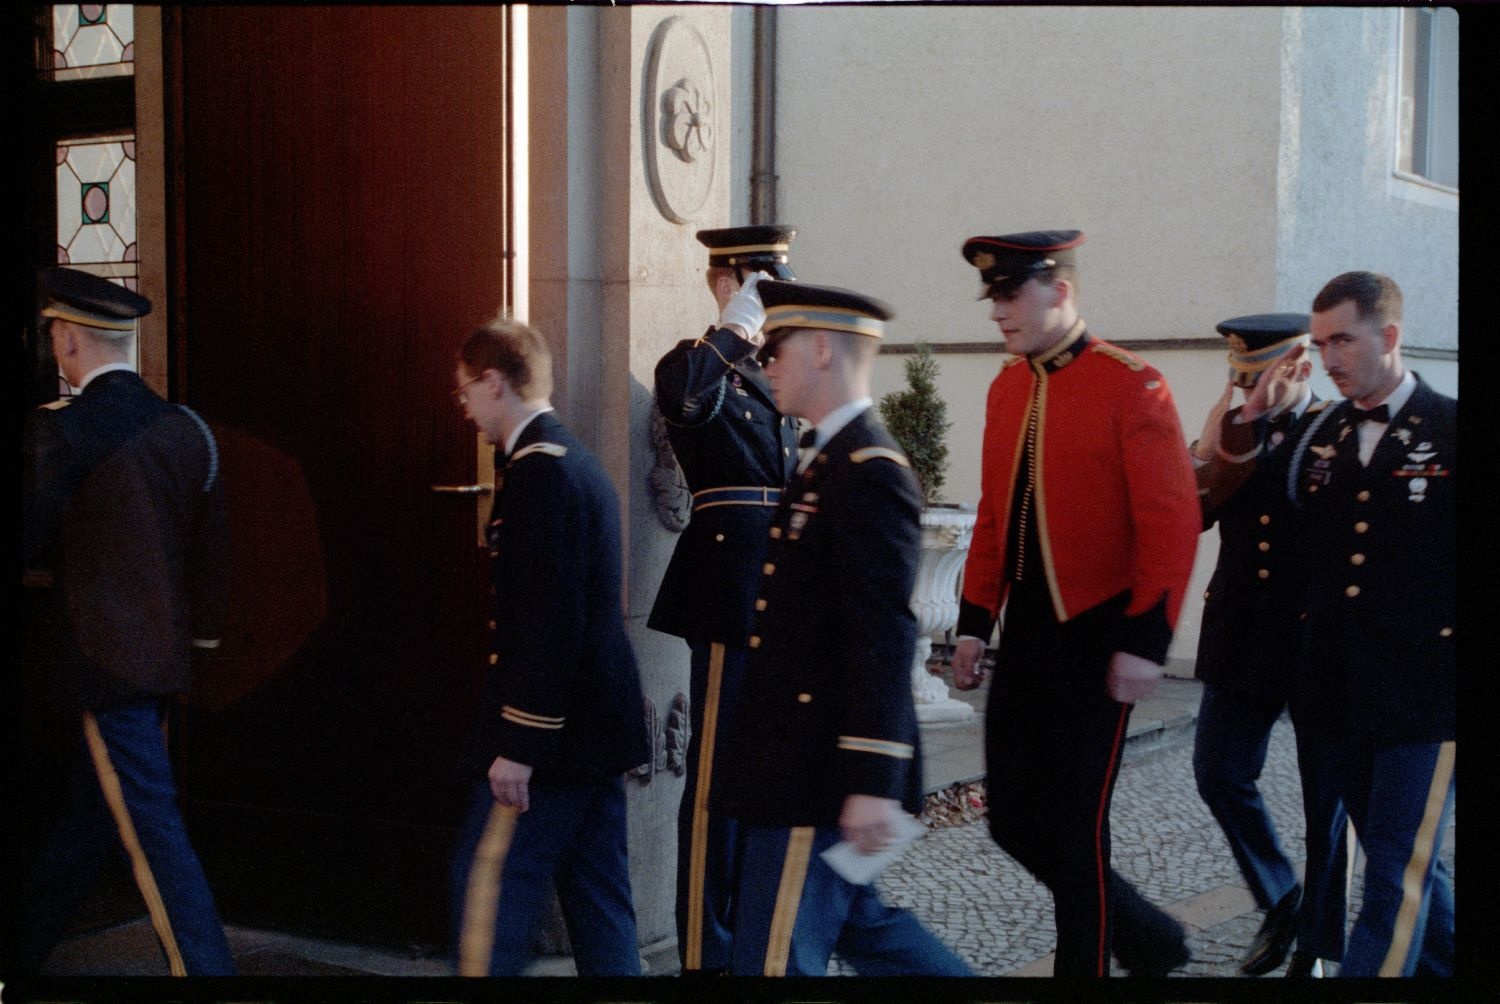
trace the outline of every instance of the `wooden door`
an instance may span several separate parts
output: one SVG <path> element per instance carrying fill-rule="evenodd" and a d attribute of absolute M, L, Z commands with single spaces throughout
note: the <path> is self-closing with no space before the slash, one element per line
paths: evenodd
<path fill-rule="evenodd" d="M 464 333 L 500 309 L 506 297 L 506 10 L 498 7 L 187 7 L 174 11 L 167 52 L 175 202 L 174 372 L 188 402 L 220 431 L 236 541 L 238 612 L 211 672 L 175 725 L 173 740 L 192 832 L 227 920 L 288 930 L 432 945 L 447 936 L 448 858 L 463 790 L 454 769 L 483 664 L 487 556 L 476 546 L 474 498 L 433 493 L 429 485 L 474 480 L 477 439 L 450 395 L 454 354 Z"/>

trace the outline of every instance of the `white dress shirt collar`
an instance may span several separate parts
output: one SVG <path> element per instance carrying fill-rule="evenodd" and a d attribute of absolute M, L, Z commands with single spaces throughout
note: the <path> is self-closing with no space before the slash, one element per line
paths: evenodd
<path fill-rule="evenodd" d="M 83 377 L 78 386 L 79 393 L 93 380 L 104 373 L 120 370 L 134 372 L 134 368 L 131 364 L 124 362 L 114 362 L 103 365 L 92 370 Z"/>
<path fill-rule="evenodd" d="M 815 440 L 813 446 L 805 451 L 798 466 L 798 471 L 805 469 L 811 458 L 851 421 L 873 405 L 872 398 L 862 397 L 840 406 L 824 417 L 815 427 Z"/>
<path fill-rule="evenodd" d="M 1374 407 L 1382 403 L 1387 405 L 1389 417 L 1393 418 L 1407 402 L 1414 391 L 1416 384 L 1415 375 L 1407 369 L 1396 387 L 1390 392 L 1382 402 L 1376 402 L 1370 407 Z"/>
<path fill-rule="evenodd" d="M 1368 466 L 1379 441 L 1389 426 L 1389 422 L 1383 423 L 1372 421 L 1358 423 L 1357 429 L 1358 443 L 1358 454 L 1361 465 Z M 1371 403 L 1372 408 L 1384 403 L 1388 411 L 1388 417 L 1393 419 L 1410 398 L 1416 386 L 1416 379 L 1410 370 L 1404 373 L 1400 382 L 1382 402 Z"/>
<path fill-rule="evenodd" d="M 522 420 L 507 438 L 504 449 L 504 456 L 509 457 L 514 450 L 517 442 L 521 434 L 525 429 L 537 416 L 554 410 L 552 406 L 546 406 L 531 413 Z"/>

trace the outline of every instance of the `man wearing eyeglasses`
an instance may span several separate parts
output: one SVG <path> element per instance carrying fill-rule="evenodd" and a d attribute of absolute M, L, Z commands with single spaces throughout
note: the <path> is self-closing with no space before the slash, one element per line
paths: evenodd
<path fill-rule="evenodd" d="M 462 345 L 455 373 L 454 397 L 489 442 L 498 447 L 497 486 L 487 536 L 492 559 L 492 649 L 465 761 L 475 782 L 471 806 L 461 831 L 454 871 L 459 975 L 521 975 L 530 957 L 530 941 L 556 888 L 580 976 L 639 975 L 640 961 L 626 850 L 626 803 L 622 774 L 650 759 L 638 668 L 622 622 L 621 538 L 617 495 L 599 462 L 551 412 L 551 356 L 541 335 L 524 324 L 502 317 L 474 330 Z"/>

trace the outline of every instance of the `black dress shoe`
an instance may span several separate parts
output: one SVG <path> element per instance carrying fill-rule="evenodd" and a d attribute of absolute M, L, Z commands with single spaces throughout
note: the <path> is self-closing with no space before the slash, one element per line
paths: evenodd
<path fill-rule="evenodd" d="M 1317 955 L 1298 950 L 1293 952 L 1285 976 L 1289 978 L 1318 978 L 1324 976 L 1322 961 Z"/>
<path fill-rule="evenodd" d="M 1264 975 L 1276 969 L 1283 963 L 1295 939 L 1296 917 L 1302 894 L 1302 886 L 1294 885 L 1292 889 L 1276 904 L 1269 910 L 1240 967 L 1240 972 L 1245 975 L 1256 976 Z"/>

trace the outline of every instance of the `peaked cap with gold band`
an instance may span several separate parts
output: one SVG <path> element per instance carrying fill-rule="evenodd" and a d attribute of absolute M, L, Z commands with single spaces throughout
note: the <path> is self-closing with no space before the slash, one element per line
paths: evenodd
<path fill-rule="evenodd" d="M 762 328 L 766 340 L 756 356 L 764 363 L 780 340 L 798 329 L 845 331 L 878 339 L 883 338 L 885 322 L 894 316 L 892 309 L 882 301 L 847 289 L 796 282 L 763 280 L 755 286 L 767 314 Z"/>
<path fill-rule="evenodd" d="M 995 236 L 981 236 L 969 238 L 962 247 L 962 254 L 969 263 L 979 269 L 982 286 L 978 299 L 988 299 L 1013 292 L 1034 275 L 1053 267 L 1074 264 L 1074 249 L 1086 240 L 1084 233 L 1075 229 L 1025 232 Z"/>
<path fill-rule="evenodd" d="M 1215 329 L 1228 340 L 1230 376 L 1234 385 L 1243 388 L 1254 388 L 1260 373 L 1296 346 L 1310 344 L 1310 318 L 1308 314 L 1290 313 L 1265 313 L 1237 317 L 1220 322 Z"/>
<path fill-rule="evenodd" d="M 134 332 L 137 318 L 148 314 L 153 307 L 149 300 L 133 291 L 94 274 L 75 269 L 58 267 L 49 270 L 44 277 L 44 291 L 47 301 L 41 312 L 41 316 L 69 321 L 97 329 L 121 333 L 117 338 Z"/>
<path fill-rule="evenodd" d="M 787 263 L 790 242 L 797 235 L 795 227 L 779 224 L 770 224 L 718 229 L 699 230 L 695 237 L 710 250 L 709 265 L 743 270 L 741 278 L 750 272 L 764 271 L 775 279 L 791 279 L 796 278 Z"/>

